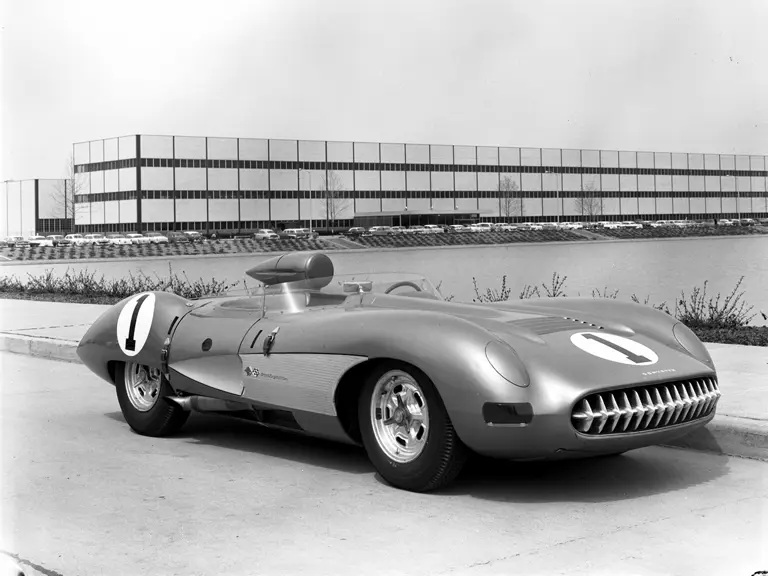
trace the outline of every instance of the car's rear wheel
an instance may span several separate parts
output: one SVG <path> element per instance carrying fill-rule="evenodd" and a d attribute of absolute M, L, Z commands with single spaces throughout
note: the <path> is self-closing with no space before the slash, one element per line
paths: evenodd
<path fill-rule="evenodd" d="M 391 485 L 408 491 L 425 492 L 443 487 L 455 479 L 466 461 L 469 451 L 457 436 L 445 407 L 435 387 L 426 375 L 414 367 L 395 362 L 389 362 L 380 366 L 367 377 L 359 399 L 358 414 L 363 444 L 372 463 L 381 476 Z"/>
<path fill-rule="evenodd" d="M 131 428 L 139 434 L 156 437 L 169 435 L 178 431 L 189 417 L 189 413 L 173 402 L 166 399 L 173 391 L 159 369 L 131 362 L 119 364 L 116 370 L 115 381 L 118 399 L 124 418 Z"/>

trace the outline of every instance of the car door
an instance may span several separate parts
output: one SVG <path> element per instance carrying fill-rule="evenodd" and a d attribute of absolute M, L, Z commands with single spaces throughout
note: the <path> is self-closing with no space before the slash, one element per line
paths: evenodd
<path fill-rule="evenodd" d="M 299 343 L 307 339 L 305 316 L 314 312 L 280 313 L 267 310 L 266 314 L 250 328 L 240 346 L 240 358 L 242 362 L 242 397 L 265 405 L 326 415 L 335 415 L 334 395 L 337 383 L 346 371 L 357 363 L 365 361 L 365 357 L 338 354 L 316 353 Z"/>

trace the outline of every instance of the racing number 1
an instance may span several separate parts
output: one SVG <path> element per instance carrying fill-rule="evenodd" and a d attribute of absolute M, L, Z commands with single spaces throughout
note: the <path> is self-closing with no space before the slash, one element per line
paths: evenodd
<path fill-rule="evenodd" d="M 135 334 L 136 325 L 140 309 L 144 301 L 150 295 L 146 294 L 139 298 L 134 309 L 132 314 L 129 332 L 125 342 L 125 346 L 127 350 L 134 351 L 136 346 L 136 342 L 134 338 Z"/>
<path fill-rule="evenodd" d="M 592 334 L 583 334 L 584 338 L 596 341 L 621 353 L 628 359 L 637 364 L 649 362 L 652 360 L 641 355 L 635 354 L 619 345 L 604 339 L 599 336 Z"/>

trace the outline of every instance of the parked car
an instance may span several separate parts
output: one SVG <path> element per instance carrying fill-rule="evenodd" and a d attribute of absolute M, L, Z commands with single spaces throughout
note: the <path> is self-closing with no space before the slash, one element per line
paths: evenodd
<path fill-rule="evenodd" d="M 621 222 L 620 223 L 621 227 L 625 228 L 634 229 L 643 229 L 643 224 L 632 221 L 623 221 Z"/>
<path fill-rule="evenodd" d="M 475 232 L 489 232 L 493 231 L 493 224 L 489 222 L 477 222 L 479 223 L 474 223 L 470 225 L 470 231 Z"/>
<path fill-rule="evenodd" d="M 161 244 L 168 244 L 169 242 L 168 237 L 158 232 L 145 232 L 144 236 L 149 239 L 149 242 L 156 245 Z"/>
<path fill-rule="evenodd" d="M 41 235 L 35 235 L 27 238 L 28 242 L 31 247 L 54 247 L 53 241 Z"/>
<path fill-rule="evenodd" d="M 408 233 L 406 227 L 404 226 L 399 225 L 397 226 L 393 226 L 389 228 L 391 234 L 395 235 Z"/>
<path fill-rule="evenodd" d="M 8 247 L 17 248 L 26 248 L 30 246 L 29 241 L 22 236 L 10 236 L 6 238 L 6 243 Z"/>
<path fill-rule="evenodd" d="M 271 229 L 258 229 L 253 235 L 253 239 L 260 240 L 274 240 L 279 239 L 279 235 Z"/>
<path fill-rule="evenodd" d="M 47 238 L 52 242 L 55 247 L 62 246 L 68 246 L 72 244 L 71 240 L 69 240 L 62 235 L 48 235 Z"/>
<path fill-rule="evenodd" d="M 86 241 L 83 235 L 78 233 L 73 233 L 65 236 L 65 239 L 69 241 L 72 245 L 79 246 L 86 244 Z"/>
<path fill-rule="evenodd" d="M 425 233 L 431 234 L 444 233 L 444 231 L 443 227 L 436 225 L 428 224 L 424 226 Z"/>
<path fill-rule="evenodd" d="M 742 218 L 739 223 L 743 226 L 754 226 L 756 223 L 754 219 L 748 218 Z"/>
<path fill-rule="evenodd" d="M 130 240 L 132 244 L 147 244 L 151 243 L 150 238 L 141 234 L 137 233 L 126 233 L 126 238 Z"/>
<path fill-rule="evenodd" d="M 374 236 L 385 235 L 392 235 L 391 227 L 387 226 L 374 226 L 369 229 L 369 233 Z"/>
<path fill-rule="evenodd" d="M 377 473 L 391 486 L 419 493 L 449 486 L 473 453 L 504 459 L 529 461 L 614 455 L 671 441 L 704 428 L 715 417 L 721 395 L 715 363 L 699 337 L 675 317 L 641 304 L 601 298 L 512 299 L 502 304 L 450 302 L 420 273 L 364 273 L 339 275 L 326 253 L 290 252 L 261 262 L 246 272 L 259 286 L 223 296 L 191 300 L 165 291 L 141 292 L 114 305 L 88 328 L 76 350 L 81 363 L 113 390 L 125 422 L 139 435 L 155 439 L 180 432 L 192 412 L 227 413 L 265 425 L 363 447 Z M 137 443 L 120 432 L 113 440 L 117 454 L 123 442 Z M 194 457 L 211 456 L 207 447 Z"/>
<path fill-rule="evenodd" d="M 451 233 L 466 233 L 470 232 L 469 228 L 463 225 L 459 224 L 448 225 L 448 232 Z"/>
<path fill-rule="evenodd" d="M 110 245 L 132 245 L 132 241 L 123 234 L 119 233 L 110 233 L 106 236 Z"/>
<path fill-rule="evenodd" d="M 308 228 L 303 228 L 299 229 L 303 235 L 304 239 L 317 239 L 319 236 L 319 232 L 316 230 L 311 230 Z"/>
<path fill-rule="evenodd" d="M 189 243 L 190 241 L 187 235 L 180 231 L 169 231 L 163 234 L 168 238 L 169 243 Z"/>
<path fill-rule="evenodd" d="M 201 233 L 197 231 L 183 231 L 182 233 L 185 235 L 189 242 L 194 243 L 202 243 L 205 239 Z"/>
<path fill-rule="evenodd" d="M 366 234 L 366 229 L 363 227 L 351 227 L 347 231 L 342 233 L 343 236 L 354 237 L 358 237 Z"/>
<path fill-rule="evenodd" d="M 84 235 L 84 243 L 94 245 L 106 245 L 110 244 L 109 238 L 100 233 L 92 233 Z"/>

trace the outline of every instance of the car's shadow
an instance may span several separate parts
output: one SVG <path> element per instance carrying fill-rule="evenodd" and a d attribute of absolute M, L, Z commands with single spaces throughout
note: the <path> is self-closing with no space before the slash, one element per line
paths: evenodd
<path fill-rule="evenodd" d="M 375 472 L 364 451 L 358 447 L 307 436 L 302 434 L 270 428 L 242 419 L 216 415 L 193 413 L 180 432 L 171 437 L 175 439 L 182 439 L 187 442 L 273 457 L 354 474 L 371 474 Z M 121 412 L 113 412 L 106 415 L 120 423 L 126 423 Z"/>
<path fill-rule="evenodd" d="M 546 462 L 512 462 L 473 455 L 458 478 L 447 487 L 424 497 L 465 496 L 502 502 L 526 503 L 549 502 L 586 502 L 591 503 L 620 501 L 683 490 L 712 481 L 727 474 L 729 469 L 727 457 L 712 454 L 705 457 L 686 450 L 653 447 L 629 452 L 620 456 Z M 316 466 L 352 474 L 366 474 L 382 485 L 388 485 L 376 472 L 362 448 L 264 427 L 251 422 L 224 416 L 193 414 L 180 432 L 172 437 L 198 444 L 285 459 L 305 465 Z M 117 422 L 126 423 L 121 412 L 106 414 Z"/>
<path fill-rule="evenodd" d="M 463 495 L 503 502 L 529 503 L 546 502 L 578 502 L 597 503 L 628 500 L 687 489 L 710 482 L 727 474 L 729 470 L 727 457 L 712 454 L 707 456 L 673 448 L 651 447 L 631 451 L 618 456 L 589 458 L 548 462 L 514 462 L 478 457 L 473 457 L 455 482 L 440 493 L 447 495 Z"/>

